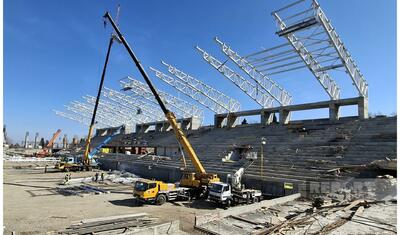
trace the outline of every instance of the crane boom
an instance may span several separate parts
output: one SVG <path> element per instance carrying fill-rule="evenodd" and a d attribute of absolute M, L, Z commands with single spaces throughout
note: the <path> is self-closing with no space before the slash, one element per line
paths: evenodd
<path fill-rule="evenodd" d="M 111 135 L 106 138 L 95 148 L 88 154 L 88 158 L 91 159 L 92 159 L 94 155 L 98 153 L 104 145 L 105 145 L 112 140 L 115 136 L 119 134 L 120 132 L 124 127 L 124 125 L 121 125 L 118 129 L 114 131 Z"/>
<path fill-rule="evenodd" d="M 88 134 L 85 145 L 84 159 L 83 160 L 85 166 L 88 167 L 90 166 L 89 157 L 90 146 L 92 131 L 93 133 L 93 127 L 94 127 L 97 110 L 100 98 L 106 71 L 108 63 L 110 53 L 114 39 L 114 38 L 115 37 L 111 36 L 109 41 L 108 48 L 104 65 L 98 90 L 98 93 L 96 99 L 92 116 L 91 121 L 88 132 Z"/>
<path fill-rule="evenodd" d="M 207 174 L 203 166 L 197 156 L 193 148 L 188 140 L 186 136 L 178 124 L 175 116 L 173 112 L 169 111 L 158 94 L 148 75 L 125 39 L 109 13 L 110 12 L 106 12 L 104 17 L 108 19 L 118 36 L 122 43 L 125 47 L 133 60 L 150 89 L 161 108 L 166 117 L 173 129 L 177 139 L 191 160 L 193 165 L 198 173 L 203 174 Z"/>
<path fill-rule="evenodd" d="M 47 148 L 49 149 L 52 148 L 53 145 L 56 139 L 60 134 L 61 133 L 61 129 L 58 129 L 53 135 L 53 136 L 46 147 Z"/>

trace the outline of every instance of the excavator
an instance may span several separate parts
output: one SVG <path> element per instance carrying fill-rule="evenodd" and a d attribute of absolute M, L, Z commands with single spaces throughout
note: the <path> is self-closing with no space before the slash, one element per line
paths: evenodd
<path fill-rule="evenodd" d="M 41 150 L 36 153 L 35 154 L 36 157 L 46 157 L 51 155 L 51 150 L 53 149 L 53 145 L 55 141 L 60 134 L 61 133 L 61 129 L 58 129 L 53 135 L 51 139 L 47 145 Z"/>
<path fill-rule="evenodd" d="M 195 172 L 187 171 L 184 172 L 180 181 L 180 187 L 186 187 L 192 189 L 192 193 L 195 193 L 196 196 L 200 196 L 205 194 L 209 185 L 214 182 L 220 182 L 220 179 L 217 174 L 211 173 L 207 173 L 186 136 L 185 134 L 178 124 L 175 115 L 165 105 L 162 100 L 141 64 L 117 26 L 110 14 L 107 11 L 104 16 L 111 24 L 121 42 L 127 50 L 133 61 L 149 87 L 159 105 L 173 129 L 175 135 L 179 143 L 182 147 L 187 156 L 189 156 L 192 163 L 195 169 Z M 151 198 L 157 200 L 160 196 L 161 191 L 160 188 L 165 188 L 158 182 L 147 182 L 136 182 L 143 187 L 134 187 L 139 190 L 135 190 L 133 193 L 141 197 Z M 163 198 L 168 200 L 168 196 L 163 195 Z"/>

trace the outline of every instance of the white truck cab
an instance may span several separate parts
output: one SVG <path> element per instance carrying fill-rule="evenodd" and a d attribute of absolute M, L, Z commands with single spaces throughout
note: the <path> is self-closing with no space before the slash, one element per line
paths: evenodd
<path fill-rule="evenodd" d="M 222 203 L 230 203 L 226 201 L 231 201 L 232 199 L 232 194 L 231 187 L 229 184 L 221 182 L 216 182 L 212 183 L 210 188 L 209 189 L 209 199 L 212 201 Z"/>
<path fill-rule="evenodd" d="M 221 205 L 229 206 L 234 204 L 247 203 L 247 204 L 259 202 L 262 198 L 262 194 L 260 190 L 250 189 L 232 190 L 231 185 L 226 183 L 220 182 L 215 182 L 217 183 L 212 183 L 209 189 L 209 195 L 208 199 L 211 201 Z"/>

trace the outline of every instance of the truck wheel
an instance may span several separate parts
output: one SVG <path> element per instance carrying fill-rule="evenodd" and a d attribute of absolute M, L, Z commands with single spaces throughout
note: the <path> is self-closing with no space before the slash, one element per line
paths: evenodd
<path fill-rule="evenodd" d="M 255 203 L 259 202 L 259 198 L 258 197 L 254 197 L 253 199 L 253 203 Z"/>
<path fill-rule="evenodd" d="M 161 205 L 165 203 L 166 201 L 166 196 L 162 194 L 158 195 L 156 199 L 156 203 L 157 205 Z"/>

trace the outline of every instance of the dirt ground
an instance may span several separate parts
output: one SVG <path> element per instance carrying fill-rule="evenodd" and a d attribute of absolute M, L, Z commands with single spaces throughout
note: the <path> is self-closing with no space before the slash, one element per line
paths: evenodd
<path fill-rule="evenodd" d="M 32 163 L 4 162 L 3 184 L 4 210 L 4 234 L 10 234 L 13 230 L 20 234 L 42 234 L 48 231 L 62 230 L 69 226 L 73 222 L 85 219 L 116 215 L 129 214 L 145 212 L 153 216 L 160 218 L 160 222 L 176 220 L 180 220 L 182 230 L 190 233 L 194 233 L 193 227 L 195 215 L 212 212 L 212 210 L 220 210 L 214 208 L 206 202 L 196 202 L 192 203 L 186 202 L 167 203 L 161 206 L 151 205 L 137 205 L 132 197 L 132 186 L 114 183 L 113 184 L 105 185 L 98 183 L 93 183 L 112 192 L 110 194 L 90 195 L 83 197 L 73 195 L 65 196 L 54 190 L 63 179 L 66 173 L 57 172 L 44 173 L 44 163 Z M 95 172 L 72 172 L 72 178 L 76 178 L 94 176 Z"/>

